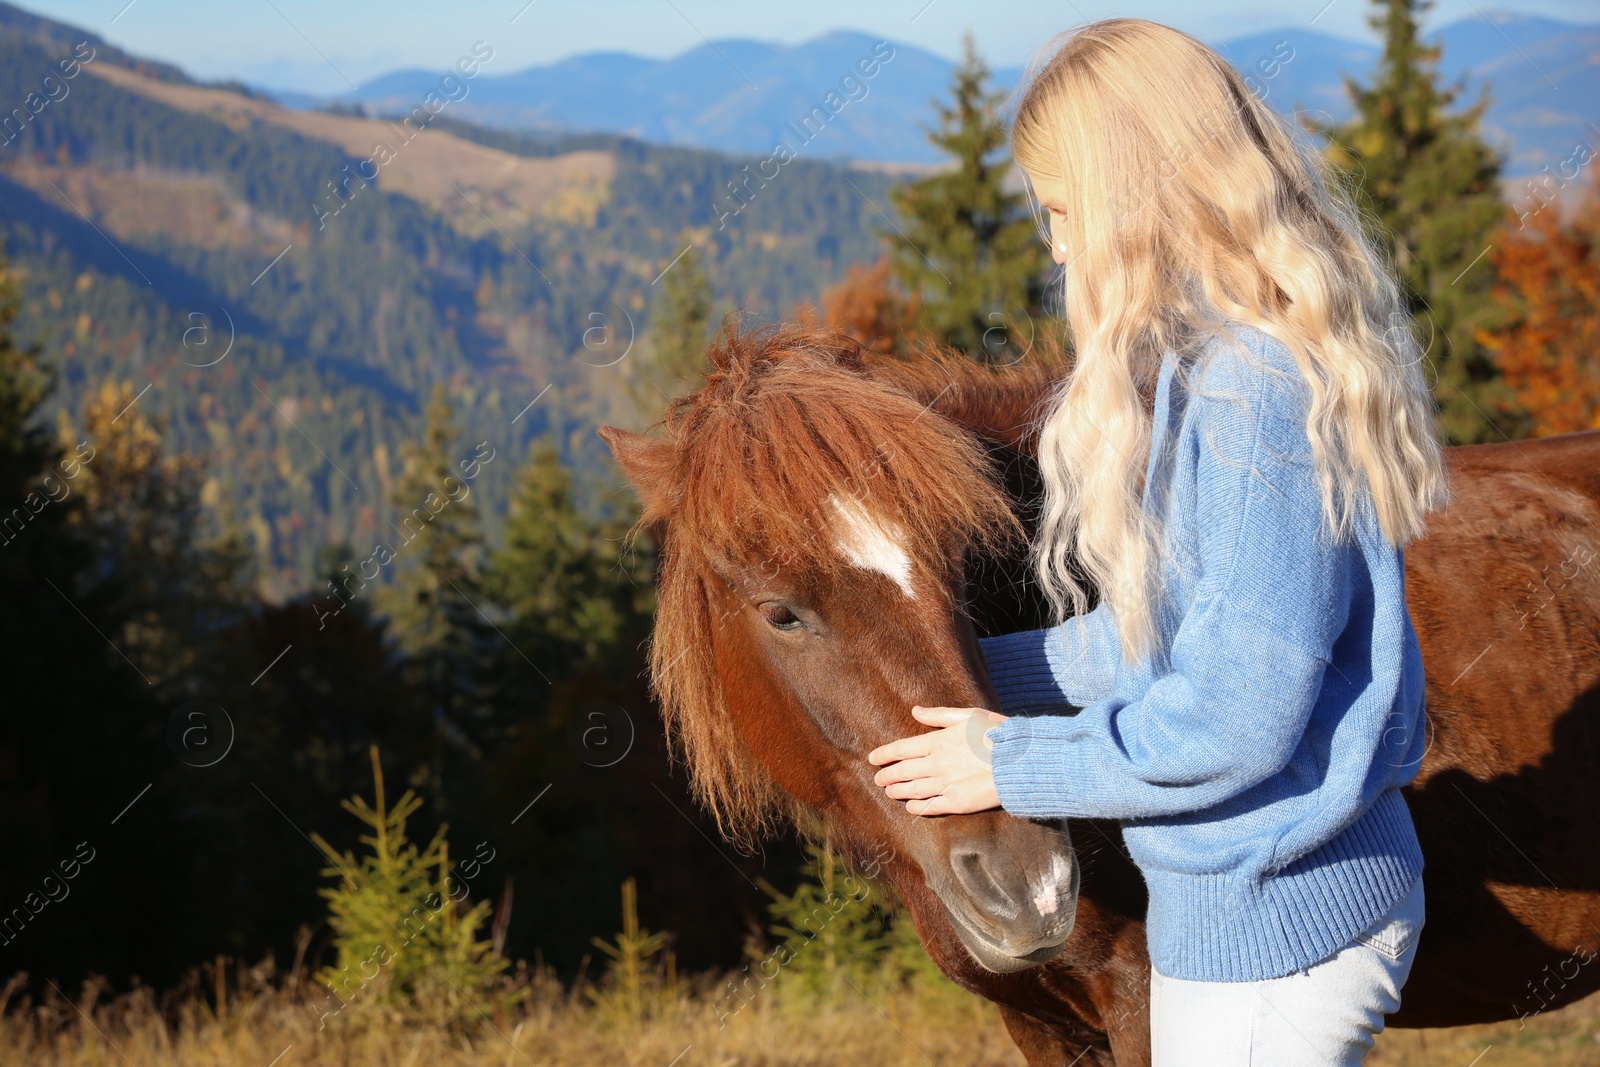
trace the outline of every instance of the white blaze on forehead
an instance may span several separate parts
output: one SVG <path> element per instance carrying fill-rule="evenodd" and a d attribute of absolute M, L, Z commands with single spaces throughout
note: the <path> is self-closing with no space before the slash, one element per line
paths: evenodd
<path fill-rule="evenodd" d="M 911 560 L 899 541 L 900 531 L 891 523 L 887 525 L 878 521 L 858 501 L 835 494 L 828 498 L 837 520 L 834 529 L 836 545 L 842 554 L 855 566 L 882 574 L 893 580 L 908 598 L 914 599 Z"/>

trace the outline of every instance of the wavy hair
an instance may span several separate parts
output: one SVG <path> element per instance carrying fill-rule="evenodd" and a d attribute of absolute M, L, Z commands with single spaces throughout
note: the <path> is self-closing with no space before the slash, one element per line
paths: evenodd
<path fill-rule="evenodd" d="M 1091 586 L 1110 604 L 1128 662 L 1155 650 L 1160 543 L 1158 524 L 1140 505 L 1151 432 L 1150 393 L 1164 351 L 1186 351 L 1233 320 L 1261 329 L 1288 346 L 1311 389 L 1308 433 L 1329 527 L 1338 538 L 1352 534 L 1361 492 L 1369 493 L 1387 540 L 1399 546 L 1420 535 L 1427 514 L 1446 499 L 1433 402 L 1402 293 L 1389 261 L 1363 230 L 1361 215 L 1305 133 L 1272 112 L 1218 53 L 1191 36 L 1152 22 L 1118 17 L 1057 36 L 1035 59 L 1019 93 L 1013 129 L 1013 156 L 1032 186 L 1043 179 L 1063 189 L 1067 262 L 1062 295 L 1077 355 L 1051 402 L 1038 441 L 1047 494 L 1033 554 L 1040 581 L 1061 617 L 1086 610 Z"/>

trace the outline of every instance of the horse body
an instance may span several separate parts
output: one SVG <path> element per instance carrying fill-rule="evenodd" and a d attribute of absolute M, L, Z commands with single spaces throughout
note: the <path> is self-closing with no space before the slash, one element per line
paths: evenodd
<path fill-rule="evenodd" d="M 1149 1063 L 1145 889 L 1112 822 L 1048 826 L 996 812 L 920 820 L 874 786 L 866 752 L 917 729 L 911 705 L 995 706 L 976 636 L 1044 624 L 1017 540 L 991 536 L 1013 519 L 970 443 L 985 440 L 1025 517 L 1037 487 L 1028 426 L 1051 381 L 1046 367 L 1001 374 L 955 361 L 864 365 L 844 338 L 786 326 L 717 342 L 706 387 L 673 410 L 665 439 L 602 431 L 641 497 L 662 549 L 660 605 L 651 666 L 667 719 L 688 759 L 696 791 L 734 837 L 814 814 L 859 858 L 874 857 L 903 900 L 932 959 L 959 984 L 995 1002 L 1030 1064 Z M 1450 1025 L 1535 1014 L 1600 989 L 1600 861 L 1600 689 L 1600 545 L 1592 522 L 1600 515 L 1600 432 L 1538 442 L 1451 450 L 1452 504 L 1407 551 L 1408 600 L 1427 666 L 1429 750 L 1408 797 L 1427 861 L 1428 919 L 1396 1026 Z"/>

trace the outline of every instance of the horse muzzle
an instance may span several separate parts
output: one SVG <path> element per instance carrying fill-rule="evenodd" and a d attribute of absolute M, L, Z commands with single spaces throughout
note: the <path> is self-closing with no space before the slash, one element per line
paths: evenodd
<path fill-rule="evenodd" d="M 1042 849 L 1036 839 L 1024 842 L 1035 847 L 1019 849 L 1013 841 L 974 838 L 951 845 L 948 876 L 930 885 L 943 904 L 947 918 L 967 950 L 984 968 L 997 973 L 1013 973 L 1044 963 L 1058 954 L 1073 929 L 1079 885 L 1079 868 L 1066 833 L 1032 824 L 1050 835 Z"/>

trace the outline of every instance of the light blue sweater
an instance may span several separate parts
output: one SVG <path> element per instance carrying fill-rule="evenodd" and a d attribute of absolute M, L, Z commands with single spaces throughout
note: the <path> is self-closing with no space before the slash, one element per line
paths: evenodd
<path fill-rule="evenodd" d="M 1101 817 L 1122 820 L 1126 845 L 1149 888 L 1148 941 L 1152 964 L 1166 977 L 1211 981 L 1261 980 L 1300 971 L 1338 951 L 1399 901 L 1422 872 L 1422 855 L 1400 787 L 1414 779 L 1424 750 L 1422 660 L 1405 602 L 1403 553 L 1386 542 L 1369 496 L 1361 498 L 1356 535 L 1336 544 L 1324 518 L 1306 428 L 1310 390 L 1286 345 L 1235 322 L 1236 340 L 1215 339 L 1194 353 L 1164 356 L 1159 376 L 1143 506 L 1164 521 L 1166 608 L 1157 614 L 1160 651 L 1136 665 L 1123 664 L 1115 621 L 1107 605 L 1058 627 L 986 639 L 982 651 L 1007 721 L 989 731 L 998 796 L 1006 811 L 1025 817 Z"/>

